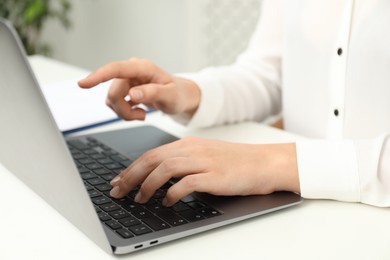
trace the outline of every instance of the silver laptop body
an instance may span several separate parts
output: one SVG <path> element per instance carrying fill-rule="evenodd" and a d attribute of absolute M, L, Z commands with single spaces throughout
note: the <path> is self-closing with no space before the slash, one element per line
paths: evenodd
<path fill-rule="evenodd" d="M 10 171 L 34 191 L 98 245 L 108 253 L 121 254 L 128 253 L 229 224 L 298 204 L 303 200 L 299 195 L 287 192 L 282 192 L 264 196 L 232 197 L 218 197 L 205 194 L 193 193 L 193 197 L 205 202 L 219 211 L 221 215 L 126 239 L 120 236 L 101 222 L 98 216 L 66 143 L 65 138 L 58 128 L 51 113 L 30 67 L 20 41 L 13 27 L 6 21 L 0 19 L 0 145 L 0 162 Z M 124 155 L 130 157 L 162 144 L 176 140 L 176 138 L 156 128 L 147 126 L 97 134 L 88 136 L 94 138 Z"/>

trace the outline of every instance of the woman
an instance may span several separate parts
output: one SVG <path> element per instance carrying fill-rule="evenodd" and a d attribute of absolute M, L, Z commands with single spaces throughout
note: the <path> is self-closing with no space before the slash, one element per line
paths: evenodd
<path fill-rule="evenodd" d="M 135 200 L 140 203 L 146 203 L 157 189 L 172 177 L 182 177 L 180 181 L 170 188 L 164 200 L 165 206 L 171 206 L 181 198 L 194 191 L 211 193 L 217 195 L 235 195 L 266 194 L 281 190 L 296 192 L 307 198 L 321 198 L 363 203 L 386 207 L 390 206 L 390 119 L 390 68 L 390 36 L 382 31 L 390 22 L 390 4 L 385 0 L 368 1 L 364 0 L 301 0 L 297 1 L 267 0 L 263 1 L 261 18 L 248 48 L 232 66 L 206 69 L 198 73 L 179 76 L 170 75 L 149 61 L 136 59 L 108 64 L 79 82 L 80 87 L 89 88 L 111 79 L 115 79 L 108 94 L 107 103 L 117 114 L 127 120 L 143 120 L 146 112 L 134 106 L 141 103 L 171 115 L 177 120 L 191 127 L 203 127 L 249 120 L 261 121 L 270 115 L 282 111 L 285 130 L 312 138 L 306 141 L 286 144 L 238 144 L 195 138 L 186 138 L 150 151 L 142 156 L 113 180 L 111 196 L 121 198 L 140 183 L 141 188 Z"/>

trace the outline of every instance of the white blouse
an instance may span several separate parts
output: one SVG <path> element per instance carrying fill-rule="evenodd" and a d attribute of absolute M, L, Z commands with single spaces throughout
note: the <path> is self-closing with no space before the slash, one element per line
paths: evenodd
<path fill-rule="evenodd" d="M 262 6 L 262 14 L 256 30 L 247 49 L 232 66 L 208 68 L 198 73 L 187 75 L 199 85 L 202 94 L 200 106 L 195 115 L 186 122 L 190 127 L 203 127 L 249 120 L 261 121 L 271 114 L 282 112 L 285 130 L 311 138 L 306 141 L 297 141 L 297 154 L 301 193 L 304 198 L 318 198 L 357 202 L 386 207 L 390 206 L 390 36 L 388 30 L 390 23 L 390 0 L 264 0 Z"/>

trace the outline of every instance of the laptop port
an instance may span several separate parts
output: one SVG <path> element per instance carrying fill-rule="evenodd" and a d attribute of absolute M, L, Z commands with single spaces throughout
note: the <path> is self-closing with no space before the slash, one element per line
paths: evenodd
<path fill-rule="evenodd" d="M 137 245 L 133 248 L 138 249 L 143 247 L 143 244 L 138 244 L 140 245 Z"/>

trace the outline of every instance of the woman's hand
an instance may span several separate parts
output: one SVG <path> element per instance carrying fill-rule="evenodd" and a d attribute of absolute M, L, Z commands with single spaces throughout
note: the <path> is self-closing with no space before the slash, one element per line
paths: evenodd
<path fill-rule="evenodd" d="M 111 196 L 121 198 L 141 183 L 141 187 L 135 201 L 141 203 L 145 203 L 154 195 L 155 191 L 172 178 L 181 178 L 177 183 L 170 187 L 163 201 L 164 206 L 171 206 L 179 200 L 194 191 L 205 192 L 216 195 L 242 195 L 267 194 L 281 190 L 299 192 L 299 185 L 295 144 L 266 144 L 262 145 L 240 144 L 189 137 L 157 148 L 147 152 L 121 173 L 111 182 L 112 187 Z"/>
<path fill-rule="evenodd" d="M 141 120 L 145 119 L 146 112 L 142 109 L 135 106 L 141 103 L 155 110 L 160 110 L 168 114 L 186 114 L 191 117 L 197 109 L 200 99 L 200 91 L 198 86 L 192 81 L 170 75 L 149 61 L 142 59 L 137 59 L 133 58 L 127 61 L 113 62 L 102 67 L 97 70 L 84 79 L 79 81 L 79 86 L 83 88 L 91 88 L 103 82 L 113 79 L 114 80 L 109 90 L 106 102 L 119 116 L 126 120 Z"/>

